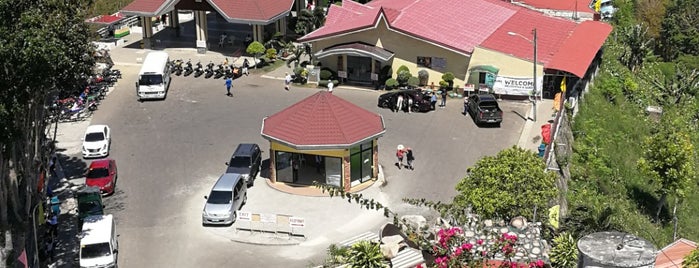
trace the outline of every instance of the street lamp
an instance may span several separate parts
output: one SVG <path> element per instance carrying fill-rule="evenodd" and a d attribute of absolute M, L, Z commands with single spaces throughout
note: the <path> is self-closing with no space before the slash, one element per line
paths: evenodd
<path fill-rule="evenodd" d="M 531 95 L 533 95 L 534 99 L 530 99 L 533 105 L 533 121 L 537 122 L 537 113 L 536 104 L 538 92 L 537 91 L 537 35 L 537 31 L 535 27 L 532 31 L 533 39 L 531 40 L 524 36 L 518 33 L 512 32 L 507 32 L 507 35 L 518 36 L 533 44 L 533 90 Z"/>

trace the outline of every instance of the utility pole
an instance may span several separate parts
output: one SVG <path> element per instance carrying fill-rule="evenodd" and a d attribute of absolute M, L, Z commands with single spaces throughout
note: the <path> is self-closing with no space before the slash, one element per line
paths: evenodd
<path fill-rule="evenodd" d="M 533 121 L 536 122 L 537 120 L 537 102 L 538 94 L 539 94 L 537 90 L 537 31 L 535 27 L 532 31 L 533 35 L 533 89 L 532 94 L 534 98 L 533 99 Z"/>

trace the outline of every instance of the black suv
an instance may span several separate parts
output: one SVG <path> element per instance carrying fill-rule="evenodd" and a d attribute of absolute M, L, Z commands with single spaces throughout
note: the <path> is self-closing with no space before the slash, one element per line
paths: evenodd
<path fill-rule="evenodd" d="M 227 168 L 226 173 L 235 173 L 243 175 L 249 188 L 254 184 L 254 180 L 259 172 L 261 161 L 261 150 L 257 144 L 239 144 L 232 156 L 229 162 L 226 162 Z"/>

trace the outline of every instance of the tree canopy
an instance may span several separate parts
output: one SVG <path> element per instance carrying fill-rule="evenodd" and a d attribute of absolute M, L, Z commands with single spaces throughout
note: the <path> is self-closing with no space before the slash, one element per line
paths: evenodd
<path fill-rule="evenodd" d="M 500 152 L 495 156 L 487 156 L 478 161 L 474 167 L 470 169 L 470 173 L 455 186 L 458 193 L 454 198 L 453 205 L 465 208 L 471 206 L 473 212 L 484 218 L 499 218 L 508 219 L 520 215 L 531 218 L 533 214 L 534 206 L 538 207 L 538 214 L 542 215 L 549 202 L 558 194 L 555 184 L 556 174 L 549 172 L 545 172 L 545 164 L 534 152 L 517 147 L 513 147 Z"/>

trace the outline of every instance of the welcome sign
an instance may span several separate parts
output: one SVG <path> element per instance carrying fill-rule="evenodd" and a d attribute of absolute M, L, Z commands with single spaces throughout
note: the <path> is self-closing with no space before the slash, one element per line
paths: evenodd
<path fill-rule="evenodd" d="M 530 77 L 511 77 L 497 76 L 493 85 L 493 89 L 494 93 L 498 94 L 507 95 L 512 95 L 529 96 L 534 89 L 533 84 L 533 79 Z M 543 77 L 537 77 L 537 91 L 540 93 L 542 89 Z"/>

